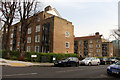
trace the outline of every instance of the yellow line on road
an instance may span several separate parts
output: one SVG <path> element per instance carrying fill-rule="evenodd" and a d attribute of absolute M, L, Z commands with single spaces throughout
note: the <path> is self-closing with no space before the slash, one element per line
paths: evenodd
<path fill-rule="evenodd" d="M 23 63 L 10 63 L 12 67 L 13 66 L 21 66 L 19 67 L 23 66 L 27 66 Z"/>

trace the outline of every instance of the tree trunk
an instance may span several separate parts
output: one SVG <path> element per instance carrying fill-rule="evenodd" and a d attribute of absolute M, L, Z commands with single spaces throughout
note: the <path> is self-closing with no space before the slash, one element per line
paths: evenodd
<path fill-rule="evenodd" d="M 4 28 L 2 41 L 2 49 L 5 49 L 6 51 L 6 23 L 3 28 Z"/>
<path fill-rule="evenodd" d="M 21 34 L 20 39 L 20 51 L 19 60 L 25 61 L 23 60 L 25 60 L 24 55 L 25 51 L 24 50 L 24 32 L 25 20 L 21 20 L 21 32 L 20 36 Z"/>
<path fill-rule="evenodd" d="M 10 33 L 9 35 L 10 29 L 10 25 L 8 25 L 8 30 L 6 40 L 6 48 L 7 54 L 6 58 L 9 59 L 10 59 L 10 55 L 9 44 L 10 40 L 9 42 L 9 37 Z"/>

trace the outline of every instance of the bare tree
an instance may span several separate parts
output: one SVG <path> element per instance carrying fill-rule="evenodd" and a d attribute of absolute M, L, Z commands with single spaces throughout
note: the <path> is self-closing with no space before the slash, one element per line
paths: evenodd
<path fill-rule="evenodd" d="M 118 42 L 117 55 L 118 56 L 120 56 L 120 46 L 119 48 L 120 42 L 119 44 L 120 38 L 120 29 L 114 29 L 111 35 L 114 36 L 114 37 Z"/>
<path fill-rule="evenodd" d="M 37 12 L 38 4 L 40 3 L 35 0 L 23 0 L 23 2 L 20 1 L 22 0 L 19 0 L 18 7 L 19 5 L 18 11 L 20 16 L 21 28 L 20 44 L 20 55 L 19 60 L 24 60 L 24 55 L 26 43 L 25 37 L 26 39 L 26 33 L 29 25 L 31 24 L 32 20 L 32 18 L 30 21 L 30 17 L 35 15 L 35 14 L 39 12 L 38 10 Z"/>
<path fill-rule="evenodd" d="M 9 36 L 10 28 L 13 22 L 14 17 L 15 19 L 15 14 L 17 6 L 17 2 L 13 0 L 14 1 L 9 0 L 11 1 L 5 0 L 1 0 L 0 3 L 0 11 L 2 14 L 2 20 L 4 24 L 3 28 L 4 26 L 4 30 L 3 34 L 4 32 L 3 37 L 3 41 L 4 49 L 8 50 L 7 51 L 7 58 L 11 57 L 9 55 L 9 48 L 8 44 L 9 40 Z"/>
<path fill-rule="evenodd" d="M 115 29 L 117 30 L 113 30 L 114 34 L 118 36 L 119 38 L 120 36 L 120 29 Z"/>

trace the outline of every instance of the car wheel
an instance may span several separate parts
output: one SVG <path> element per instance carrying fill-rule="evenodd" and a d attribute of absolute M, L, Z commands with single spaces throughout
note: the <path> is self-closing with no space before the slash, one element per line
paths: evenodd
<path fill-rule="evenodd" d="M 88 66 L 91 66 L 92 65 L 90 61 L 88 64 Z"/>
<path fill-rule="evenodd" d="M 57 65 L 54 65 L 54 67 L 57 67 Z"/>
<path fill-rule="evenodd" d="M 71 67 L 76 67 L 77 63 L 73 63 L 72 65 L 71 63 Z"/>
<path fill-rule="evenodd" d="M 106 65 L 108 63 L 106 62 L 103 64 Z"/>
<path fill-rule="evenodd" d="M 97 64 L 98 65 L 100 65 L 99 61 Z"/>
<path fill-rule="evenodd" d="M 108 71 L 107 74 L 108 76 L 112 76 L 111 75 Z"/>
<path fill-rule="evenodd" d="M 67 67 L 67 65 L 68 64 L 64 63 L 64 67 Z"/>
<path fill-rule="evenodd" d="M 80 66 L 79 65 L 79 63 L 76 63 L 76 67 Z"/>
<path fill-rule="evenodd" d="M 110 61 L 110 64 L 112 64 L 112 61 Z"/>

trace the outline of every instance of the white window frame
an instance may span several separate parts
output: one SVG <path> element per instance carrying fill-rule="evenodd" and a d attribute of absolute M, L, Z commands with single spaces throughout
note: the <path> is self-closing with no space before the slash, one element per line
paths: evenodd
<path fill-rule="evenodd" d="M 89 48 L 93 48 L 93 45 L 91 44 L 90 43 Z"/>
<path fill-rule="evenodd" d="M 17 48 L 18 51 L 20 48 Z"/>
<path fill-rule="evenodd" d="M 96 51 L 98 54 L 101 50 L 100 49 L 96 49 Z"/>
<path fill-rule="evenodd" d="M 40 35 L 36 35 L 35 37 L 35 41 L 36 43 L 40 42 Z"/>
<path fill-rule="evenodd" d="M 101 41 L 97 40 L 97 44 L 98 43 Z"/>
<path fill-rule="evenodd" d="M 110 49 L 113 50 L 113 48 Z"/>
<path fill-rule="evenodd" d="M 36 32 L 40 32 L 40 25 L 37 25 L 36 28 Z"/>
<path fill-rule="evenodd" d="M 21 31 L 21 24 L 19 27 L 19 31 Z"/>
<path fill-rule="evenodd" d="M 65 42 L 65 48 L 69 48 L 70 47 L 70 43 L 69 42 Z M 68 43 L 68 47 L 67 45 Z"/>
<path fill-rule="evenodd" d="M 80 41 L 80 46 L 82 46 L 82 41 Z"/>
<path fill-rule="evenodd" d="M 13 29 L 10 31 L 14 31 L 14 27 Z"/>
<path fill-rule="evenodd" d="M 89 52 L 93 52 L 93 48 L 92 50 L 91 48 Z"/>
<path fill-rule="evenodd" d="M 6 28 L 6 33 L 8 30 L 8 28 Z"/>
<path fill-rule="evenodd" d="M 97 43 L 96 48 L 100 48 L 100 44 L 98 44 Z M 99 45 L 99 46 L 98 47 L 98 45 Z"/>
<path fill-rule="evenodd" d="M 28 34 L 31 34 L 32 32 L 32 28 L 28 28 Z"/>
<path fill-rule="evenodd" d="M 18 42 L 17 45 L 18 47 L 20 44 L 20 42 Z"/>
<path fill-rule="evenodd" d="M 40 18 L 39 16 L 37 20 L 39 23 L 41 19 Z"/>
<path fill-rule="evenodd" d="M 10 40 L 10 44 L 13 44 L 13 40 Z"/>
<path fill-rule="evenodd" d="M 91 41 L 90 39 L 90 43 L 93 43 L 92 39 Z"/>
<path fill-rule="evenodd" d="M 11 38 L 13 38 L 13 33 L 11 33 Z"/>
<path fill-rule="evenodd" d="M 65 37 L 69 37 L 70 35 L 70 34 L 67 30 L 65 33 Z"/>
<path fill-rule="evenodd" d="M 27 46 L 27 52 L 30 52 L 31 51 L 31 47 L 29 46 Z"/>
<path fill-rule="evenodd" d="M 12 47 L 10 47 L 11 52 L 12 51 Z"/>
<path fill-rule="evenodd" d="M 35 46 L 35 49 L 34 48 L 35 52 L 39 52 L 39 47 L 40 46 Z M 38 47 L 38 50 L 36 50 L 37 47 Z"/>
<path fill-rule="evenodd" d="M 27 43 L 31 43 L 31 37 L 28 37 L 27 39 Z"/>

